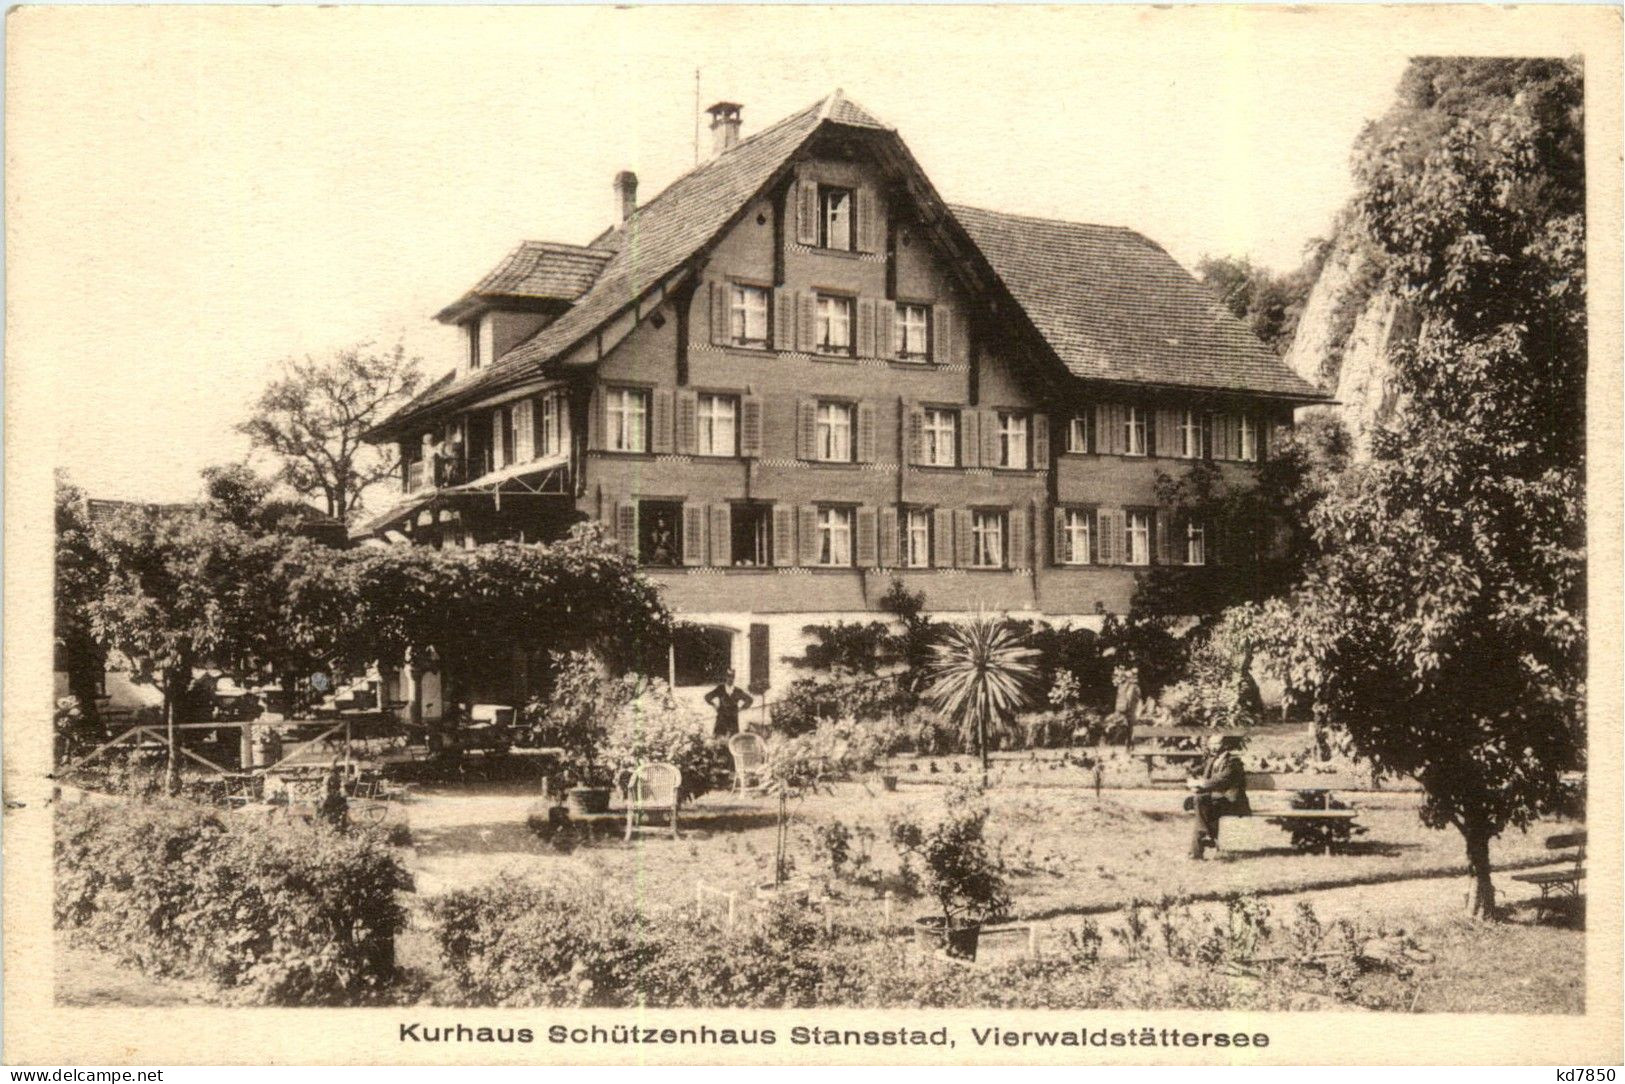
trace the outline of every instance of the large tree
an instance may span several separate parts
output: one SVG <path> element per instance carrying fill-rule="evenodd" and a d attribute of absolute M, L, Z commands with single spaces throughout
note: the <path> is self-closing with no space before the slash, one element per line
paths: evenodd
<path fill-rule="evenodd" d="M 421 360 L 407 355 L 402 344 L 383 352 L 365 344 L 339 351 L 327 359 L 290 359 L 283 362 L 282 372 L 262 393 L 250 418 L 239 427 L 256 447 L 270 452 L 278 462 L 278 477 L 300 495 L 322 501 L 328 514 L 346 523 L 360 506 L 368 487 L 392 477 L 398 466 L 392 453 L 365 443 L 361 436 L 418 389 L 422 381 Z"/>
<path fill-rule="evenodd" d="M 1317 706 L 1380 771 L 1413 775 L 1426 788 L 1425 821 L 1461 831 L 1473 880 L 1472 911 L 1495 914 L 1489 845 L 1507 826 L 1524 827 L 1559 799 L 1558 773 L 1583 758 L 1585 685 L 1584 406 L 1586 351 L 1581 77 L 1578 64 L 1556 60 L 1417 60 L 1405 76 L 1398 107 L 1365 135 L 1356 156 L 1361 223 L 1387 257 L 1387 283 L 1423 317 L 1417 340 L 1397 347 L 1392 363 L 1403 403 L 1391 423 L 1373 434 L 1371 462 L 1353 469 L 1315 512 L 1316 534 L 1325 551 L 1296 599 L 1272 606 L 1277 640 L 1296 681 L 1313 689 Z"/>
<path fill-rule="evenodd" d="M 80 733 L 75 738 L 91 737 L 97 729 L 97 697 L 105 664 L 105 651 L 96 636 L 90 613 L 91 604 L 100 597 L 107 579 L 107 566 L 93 543 L 92 527 L 83 493 L 59 471 L 56 478 L 55 521 L 55 604 L 54 641 L 57 654 L 57 667 L 66 673 L 70 694 L 78 701 Z"/>

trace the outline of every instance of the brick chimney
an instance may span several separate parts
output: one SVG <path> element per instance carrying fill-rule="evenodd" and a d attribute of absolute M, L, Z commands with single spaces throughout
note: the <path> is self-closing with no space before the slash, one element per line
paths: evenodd
<path fill-rule="evenodd" d="M 735 146 L 739 140 L 741 121 L 742 105 L 732 102 L 720 101 L 710 107 L 705 111 L 711 115 L 711 128 L 713 140 L 713 156 L 719 155 Z"/>
<path fill-rule="evenodd" d="M 628 170 L 622 170 L 615 176 L 614 183 L 619 211 L 619 222 L 624 223 L 631 217 L 637 206 L 636 197 L 638 181 L 636 174 Z"/>

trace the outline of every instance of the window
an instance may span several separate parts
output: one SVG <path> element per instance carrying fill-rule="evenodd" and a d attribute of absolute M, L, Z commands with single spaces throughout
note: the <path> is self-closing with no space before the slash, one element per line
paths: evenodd
<path fill-rule="evenodd" d="M 1147 454 L 1147 422 L 1145 409 L 1135 406 L 1126 406 L 1124 410 L 1125 441 L 1124 442 L 1125 454 L 1135 456 L 1143 456 Z"/>
<path fill-rule="evenodd" d="M 641 389 L 610 389 L 605 393 L 608 397 L 606 445 L 610 451 L 643 452 L 647 450 L 647 428 L 649 409 L 649 391 Z"/>
<path fill-rule="evenodd" d="M 563 391 L 552 391 L 543 395 L 539 403 L 537 450 L 539 458 L 560 454 L 563 450 L 563 437 L 565 422 L 565 397 Z"/>
<path fill-rule="evenodd" d="M 923 465 L 943 467 L 957 467 L 958 453 L 958 411 L 938 408 L 926 408 L 924 412 L 921 450 Z"/>
<path fill-rule="evenodd" d="M 1205 565 L 1205 531 L 1202 525 L 1195 522 L 1187 523 L 1185 531 L 1185 564 L 1190 565 Z"/>
<path fill-rule="evenodd" d="M 698 437 L 697 454 L 704 456 L 733 456 L 737 454 L 737 429 L 738 397 L 703 393 L 698 396 L 697 408 L 698 416 Z"/>
<path fill-rule="evenodd" d="M 663 501 L 641 501 L 638 506 L 639 562 L 644 565 L 675 566 L 681 564 L 681 535 L 682 507 L 680 503 Z"/>
<path fill-rule="evenodd" d="M 675 629 L 672 640 L 672 661 L 674 682 L 677 687 L 688 687 L 712 685 L 722 680 L 731 666 L 734 633 L 727 629 L 684 624 Z"/>
<path fill-rule="evenodd" d="M 818 509 L 818 529 L 819 551 L 818 564 L 826 566 L 850 566 L 852 562 L 852 527 L 853 513 L 850 508 L 832 507 L 825 506 Z"/>
<path fill-rule="evenodd" d="M 1069 509 L 1064 513 L 1062 528 L 1063 542 L 1062 563 L 1072 565 L 1082 565 L 1091 563 L 1092 551 L 1092 517 L 1087 510 Z"/>
<path fill-rule="evenodd" d="M 518 447 L 516 424 L 516 412 L 514 407 L 504 407 L 499 410 L 501 429 L 501 453 L 499 462 L 500 466 L 512 465 L 517 461 Z"/>
<path fill-rule="evenodd" d="M 1024 413 L 999 412 L 997 416 L 999 448 L 999 467 L 1023 469 L 1028 468 L 1027 417 Z"/>
<path fill-rule="evenodd" d="M 1257 432 L 1255 420 L 1250 414 L 1242 414 L 1239 419 L 1239 456 L 1242 461 L 1253 461 L 1257 459 Z"/>
<path fill-rule="evenodd" d="M 1178 448 L 1180 458 L 1195 459 L 1201 458 L 1203 453 L 1203 433 L 1202 416 L 1195 410 L 1188 409 L 1181 411 L 1178 426 Z"/>
<path fill-rule="evenodd" d="M 820 221 L 819 226 L 819 243 L 821 247 L 850 252 L 854 247 L 854 235 L 853 192 L 849 189 L 820 185 L 819 190 Z"/>
<path fill-rule="evenodd" d="M 821 353 L 848 354 L 852 353 L 852 320 L 853 298 L 819 294 L 816 299 L 816 338 L 817 348 Z"/>
<path fill-rule="evenodd" d="M 1067 436 L 1067 453 L 1085 453 L 1089 452 L 1091 419 L 1088 413 L 1073 416 L 1070 420 Z"/>
<path fill-rule="evenodd" d="M 772 564 L 771 505 L 742 503 L 731 506 L 730 520 L 732 564 L 737 567 L 766 567 Z"/>
<path fill-rule="evenodd" d="M 1004 545 L 1005 513 L 993 511 L 974 511 L 972 515 L 972 566 L 986 568 L 999 568 L 1004 566 Z"/>
<path fill-rule="evenodd" d="M 480 368 L 482 363 L 480 326 L 481 320 L 475 320 L 465 325 L 468 335 L 468 366 L 470 370 L 476 370 Z"/>
<path fill-rule="evenodd" d="M 769 292 L 766 288 L 737 284 L 731 286 L 730 323 L 730 338 L 735 345 L 759 347 L 766 347 L 770 339 L 769 320 Z"/>
<path fill-rule="evenodd" d="M 1130 511 L 1126 517 L 1126 563 L 1130 565 L 1148 565 L 1150 561 L 1150 514 L 1143 511 Z"/>
<path fill-rule="evenodd" d="M 910 568 L 928 568 L 931 562 L 931 513 L 924 509 L 908 509 L 903 512 L 903 565 Z"/>
<path fill-rule="evenodd" d="M 817 404 L 815 436 L 816 458 L 823 461 L 840 462 L 851 462 L 853 457 L 853 444 L 854 412 L 851 404 L 825 401 Z"/>
<path fill-rule="evenodd" d="M 916 360 L 930 357 L 930 308 L 922 304 L 899 303 L 896 310 L 894 352 L 897 358 L 908 360 Z"/>

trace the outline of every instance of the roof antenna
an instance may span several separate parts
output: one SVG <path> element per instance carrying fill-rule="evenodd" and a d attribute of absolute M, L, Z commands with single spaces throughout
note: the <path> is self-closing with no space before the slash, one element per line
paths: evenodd
<path fill-rule="evenodd" d="M 694 122 L 693 145 L 694 163 L 697 167 L 699 160 L 700 124 L 699 118 L 701 97 L 700 76 L 700 68 L 695 70 L 695 84 L 693 118 Z"/>

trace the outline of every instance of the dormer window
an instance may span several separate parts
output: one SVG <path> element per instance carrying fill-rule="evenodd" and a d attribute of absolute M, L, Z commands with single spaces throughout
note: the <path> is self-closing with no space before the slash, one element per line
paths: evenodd
<path fill-rule="evenodd" d="M 818 190 L 820 215 L 819 224 L 819 245 L 824 248 L 850 252 L 855 248 L 854 225 L 854 195 L 852 189 L 820 185 Z"/>
<path fill-rule="evenodd" d="M 481 326 L 481 321 L 477 319 L 465 325 L 468 335 L 468 369 L 477 370 L 482 366 L 481 338 L 480 332 Z"/>

